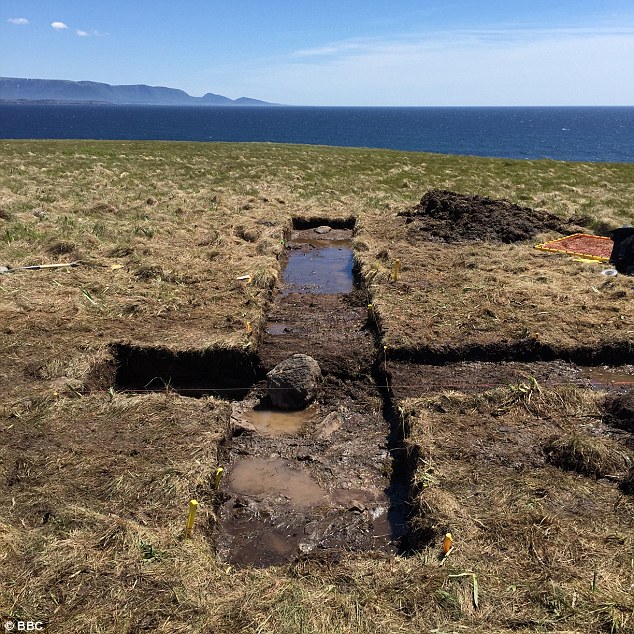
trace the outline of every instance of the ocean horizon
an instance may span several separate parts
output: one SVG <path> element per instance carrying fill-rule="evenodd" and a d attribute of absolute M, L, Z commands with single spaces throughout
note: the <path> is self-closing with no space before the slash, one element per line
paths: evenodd
<path fill-rule="evenodd" d="M 262 142 L 373 148 L 499 158 L 536 160 L 543 159 L 589 162 L 634 162 L 634 106 L 566 106 L 430 107 L 208 106 L 170 106 L 51 104 L 0 104 L 0 139 L 67 139 L 229 142 Z"/>

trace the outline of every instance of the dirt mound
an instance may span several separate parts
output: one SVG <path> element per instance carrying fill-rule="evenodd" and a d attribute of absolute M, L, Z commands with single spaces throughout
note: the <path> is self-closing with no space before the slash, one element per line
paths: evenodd
<path fill-rule="evenodd" d="M 556 231 L 565 233 L 579 229 L 563 223 L 558 217 L 548 213 L 519 206 L 504 200 L 493 199 L 476 195 L 466 195 L 444 190 L 432 190 L 425 194 L 418 205 L 397 215 L 407 217 L 407 221 L 410 225 L 410 234 L 423 239 L 448 242 L 469 241 L 484 241 L 510 243 L 529 239 L 540 233 L 547 231 Z"/>

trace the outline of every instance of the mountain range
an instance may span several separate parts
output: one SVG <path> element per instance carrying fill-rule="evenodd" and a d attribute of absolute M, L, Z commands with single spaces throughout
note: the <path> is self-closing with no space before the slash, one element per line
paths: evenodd
<path fill-rule="evenodd" d="M 0 77 L 0 101 L 21 103 L 35 101 L 44 101 L 49 103 L 78 102 L 106 103 L 115 104 L 212 106 L 269 106 L 278 105 L 251 98 L 243 97 L 233 100 L 227 97 L 209 92 L 201 97 L 194 97 L 182 90 L 172 88 L 143 85 L 114 85 L 89 81 L 79 81 L 15 78 Z"/>

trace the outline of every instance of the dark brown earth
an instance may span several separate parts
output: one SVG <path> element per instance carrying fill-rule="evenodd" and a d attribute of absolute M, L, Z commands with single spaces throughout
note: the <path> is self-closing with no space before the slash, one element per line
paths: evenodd
<path fill-rule="evenodd" d="M 634 393 L 630 391 L 624 394 L 610 395 L 605 399 L 604 406 L 606 412 L 608 421 L 613 425 L 634 433 Z"/>
<path fill-rule="evenodd" d="M 339 551 L 378 550 L 397 552 L 405 527 L 405 483 L 394 480 L 390 423 L 383 417 L 384 400 L 371 375 L 376 355 L 375 340 L 367 318 L 367 295 L 354 287 L 353 258 L 350 248 L 351 230 L 339 229 L 323 230 L 317 234 L 310 228 L 294 231 L 288 244 L 284 282 L 274 296 L 258 352 L 263 368 L 268 370 L 297 353 L 308 354 L 319 362 L 324 378 L 316 402 L 307 411 L 304 425 L 294 417 L 285 431 L 278 421 L 283 420 L 273 409 L 264 390 L 257 388 L 242 402 L 234 404 L 232 423 L 234 437 L 227 447 L 225 464 L 227 477 L 222 486 L 221 525 L 218 543 L 220 557 L 234 564 L 263 566 L 286 562 L 302 554 Z M 278 424 L 261 424 L 268 407 L 270 420 L 277 418 Z"/>
<path fill-rule="evenodd" d="M 222 559 L 234 564 L 269 565 L 291 560 L 300 554 L 338 550 L 380 550 L 397 553 L 398 539 L 405 530 L 402 507 L 400 525 L 394 523 L 400 492 L 390 489 L 389 473 L 391 468 L 387 425 L 382 416 L 382 400 L 376 388 L 368 382 L 341 382 L 331 378 L 325 382 L 318 402 L 312 406 L 306 422 L 298 431 L 271 434 L 265 431 L 245 429 L 243 425 L 249 402 L 235 405 L 233 419 L 234 433 L 240 433 L 231 442 L 226 469 L 228 476 L 222 488 L 224 502 L 220 511 L 222 529 L 218 541 L 218 551 Z M 256 392 L 250 402 L 258 403 Z"/>
<path fill-rule="evenodd" d="M 620 398 L 628 395 L 615 394 L 620 390 L 630 390 L 634 384 L 634 366 L 624 366 L 614 368 L 603 366 L 581 366 L 561 359 L 552 361 L 489 361 L 483 353 L 482 360 L 457 361 L 443 364 L 437 363 L 420 363 L 389 361 L 387 367 L 389 384 L 397 400 L 419 396 L 423 394 L 447 390 L 466 392 L 480 392 L 490 389 L 512 385 L 536 383 L 541 386 L 552 387 L 566 385 L 593 388 L 611 389 L 615 391 L 612 409 L 619 412 L 619 420 L 634 421 L 634 416 L 628 419 L 626 406 L 621 404 Z"/>
<path fill-rule="evenodd" d="M 325 234 L 316 234 L 311 228 L 298 231 L 294 231 L 287 245 L 287 263 L 295 256 L 298 266 L 300 277 L 291 276 L 291 280 L 304 279 L 315 282 L 311 284 L 283 283 L 273 299 L 267 315 L 267 324 L 257 351 L 263 366 L 267 372 L 280 362 L 296 353 L 306 354 L 316 359 L 324 373 L 358 377 L 369 373 L 373 365 L 375 354 L 373 335 L 369 327 L 367 307 L 369 302 L 367 292 L 354 287 L 352 253 L 347 271 L 343 271 L 341 261 L 324 259 L 311 260 L 312 252 L 320 247 L 349 250 L 352 230 L 335 229 Z M 328 275 L 342 277 L 337 285 L 327 285 Z M 346 276 L 349 282 L 348 292 L 329 292 L 344 287 Z M 301 256 L 306 256 L 307 266 L 302 265 Z M 313 269 L 320 271 L 318 275 L 311 275 Z"/>
<path fill-rule="evenodd" d="M 308 354 L 317 360 L 323 372 L 351 376 L 367 373 L 373 364 L 375 356 L 372 334 L 367 325 L 367 305 L 365 292 L 356 291 L 351 294 L 323 295 L 291 294 L 284 298 L 278 296 L 273 302 L 259 352 L 264 368 L 268 370 L 295 353 Z"/>
<path fill-rule="evenodd" d="M 405 216 L 411 238 L 447 242 L 480 241 L 510 243 L 529 239 L 542 232 L 553 231 L 568 233 L 579 231 L 579 227 L 564 223 L 554 215 L 526 207 L 522 207 L 504 200 L 493 199 L 476 195 L 466 195 L 444 190 L 432 190 L 425 194 L 418 205 L 412 209 L 400 212 L 398 216 Z"/>

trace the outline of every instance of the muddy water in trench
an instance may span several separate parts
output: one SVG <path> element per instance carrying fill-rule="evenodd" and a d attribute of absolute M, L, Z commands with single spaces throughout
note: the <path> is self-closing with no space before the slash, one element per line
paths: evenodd
<path fill-rule="evenodd" d="M 353 271 L 354 257 L 348 240 L 314 240 L 292 241 L 287 244 L 289 251 L 288 261 L 283 274 L 284 286 L 281 293 L 283 297 L 293 293 L 331 294 L 350 293 L 354 288 Z"/>
<path fill-rule="evenodd" d="M 255 390 L 245 401 L 233 405 L 234 434 L 225 467 L 227 476 L 221 487 L 225 500 L 220 512 L 222 528 L 218 544 L 220 558 L 233 564 L 263 566 L 284 563 L 305 552 L 379 550 L 397 553 L 399 540 L 405 532 L 404 486 L 390 480 L 392 461 L 388 445 L 389 425 L 383 415 L 384 401 L 369 375 L 376 352 L 373 336 L 367 325 L 367 297 L 354 287 L 353 256 L 349 242 L 351 234 L 338 230 L 329 241 L 327 236 L 311 237 L 306 230 L 290 242 L 283 285 L 273 302 L 259 357 L 267 370 L 298 351 L 316 357 L 326 377 L 318 402 L 303 412 L 284 413 L 271 410 L 262 391 Z"/>

